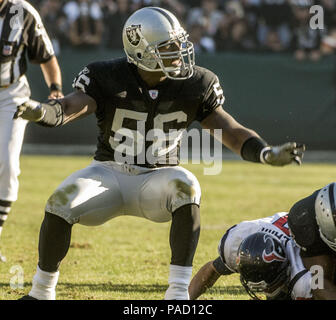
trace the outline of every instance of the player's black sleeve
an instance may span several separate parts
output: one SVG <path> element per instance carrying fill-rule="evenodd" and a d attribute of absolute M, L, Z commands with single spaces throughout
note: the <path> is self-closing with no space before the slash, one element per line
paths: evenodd
<path fill-rule="evenodd" d="M 224 103 L 225 99 L 222 87 L 221 86 L 218 77 L 214 74 L 208 71 L 204 76 L 203 81 L 203 86 L 205 89 L 202 102 L 196 116 L 197 121 L 201 122 L 208 116 L 218 107 L 222 107 Z"/>
<path fill-rule="evenodd" d="M 228 275 L 233 273 L 232 271 L 228 269 L 226 265 L 224 263 L 221 257 L 220 256 L 213 261 L 213 265 L 217 273 L 219 273 L 221 275 Z"/>
<path fill-rule="evenodd" d="M 99 102 L 102 97 L 101 90 L 101 81 L 102 81 L 100 73 L 100 69 L 101 67 L 99 63 L 92 63 L 87 66 L 82 70 L 79 73 L 75 78 L 72 85 L 74 89 L 79 90 L 88 95 L 96 101 L 97 105 L 99 105 Z"/>
<path fill-rule="evenodd" d="M 288 225 L 292 236 L 295 241 L 301 248 L 301 255 L 305 257 L 309 257 L 321 255 L 325 254 L 329 254 L 331 250 L 322 240 L 320 236 L 318 226 L 316 220 L 315 206 L 315 202 L 319 189 L 311 195 L 295 203 L 290 210 L 288 216 Z"/>
<path fill-rule="evenodd" d="M 27 40 L 27 51 L 29 62 L 41 64 L 48 62 L 54 55 L 53 47 L 46 30 L 44 26 L 40 17 L 37 12 L 33 11 L 35 13 L 29 13 L 28 20 L 30 20 L 27 32 L 28 35 Z"/>

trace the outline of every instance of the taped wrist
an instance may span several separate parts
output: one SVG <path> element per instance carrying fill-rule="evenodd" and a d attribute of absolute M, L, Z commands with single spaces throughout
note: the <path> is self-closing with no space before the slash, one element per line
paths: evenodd
<path fill-rule="evenodd" d="M 61 85 L 56 83 L 52 83 L 49 88 L 50 92 L 57 91 L 62 92 L 62 87 Z"/>
<path fill-rule="evenodd" d="M 62 125 L 63 123 L 64 114 L 63 109 L 61 103 L 57 100 L 51 100 L 46 103 L 41 103 L 41 107 L 42 107 L 44 111 L 44 115 L 42 119 L 40 121 L 36 122 L 42 126 L 49 127 L 56 127 Z"/>
<path fill-rule="evenodd" d="M 241 148 L 241 156 L 244 160 L 254 162 L 263 162 L 261 159 L 261 153 L 268 145 L 263 139 L 255 137 L 251 137 L 245 141 Z"/>

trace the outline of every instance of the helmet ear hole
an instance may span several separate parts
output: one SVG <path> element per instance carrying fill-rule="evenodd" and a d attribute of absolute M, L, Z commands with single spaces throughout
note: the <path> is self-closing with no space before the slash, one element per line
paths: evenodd
<path fill-rule="evenodd" d="M 142 55 L 141 52 L 139 52 L 136 54 L 138 59 L 142 59 Z"/>

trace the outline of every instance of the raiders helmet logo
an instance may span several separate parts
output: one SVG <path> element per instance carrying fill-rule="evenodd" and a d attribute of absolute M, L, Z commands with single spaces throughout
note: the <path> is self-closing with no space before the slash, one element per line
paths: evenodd
<path fill-rule="evenodd" d="M 286 255 L 279 243 L 275 242 L 271 236 L 267 235 L 264 236 L 265 247 L 266 247 L 262 254 L 262 258 L 266 263 L 270 263 L 274 261 L 278 261 L 281 262 L 286 261 Z"/>
<path fill-rule="evenodd" d="M 141 25 L 132 25 L 126 28 L 126 33 L 128 41 L 133 45 L 136 46 L 139 44 L 140 40 L 140 36 L 137 31 L 138 29 L 140 32 L 141 28 Z"/>

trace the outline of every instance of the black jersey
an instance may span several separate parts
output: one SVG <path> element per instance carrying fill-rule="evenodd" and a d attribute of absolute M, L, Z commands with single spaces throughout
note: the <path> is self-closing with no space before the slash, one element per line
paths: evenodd
<path fill-rule="evenodd" d="M 207 69 L 196 66 L 192 77 L 186 80 L 174 80 L 166 79 L 154 88 L 149 88 L 139 75 L 135 66 L 127 62 L 126 58 L 115 59 L 115 60 L 93 63 L 84 68 L 74 80 L 73 87 L 81 90 L 95 100 L 97 104 L 96 115 L 100 132 L 95 159 L 101 161 L 113 161 L 130 163 L 149 167 L 165 165 L 177 165 L 179 161 L 179 151 L 182 132 L 195 120 L 202 121 L 216 108 L 223 105 L 224 101 L 223 91 L 220 86 L 218 77 Z"/>
<path fill-rule="evenodd" d="M 289 212 L 288 217 L 288 224 L 291 234 L 298 245 L 302 248 L 301 253 L 302 256 L 309 257 L 323 255 L 329 255 L 336 256 L 336 252 L 335 252 L 321 239 L 318 225 L 316 220 L 315 203 L 316 198 L 320 190 L 317 190 L 311 195 L 295 203 Z"/>

